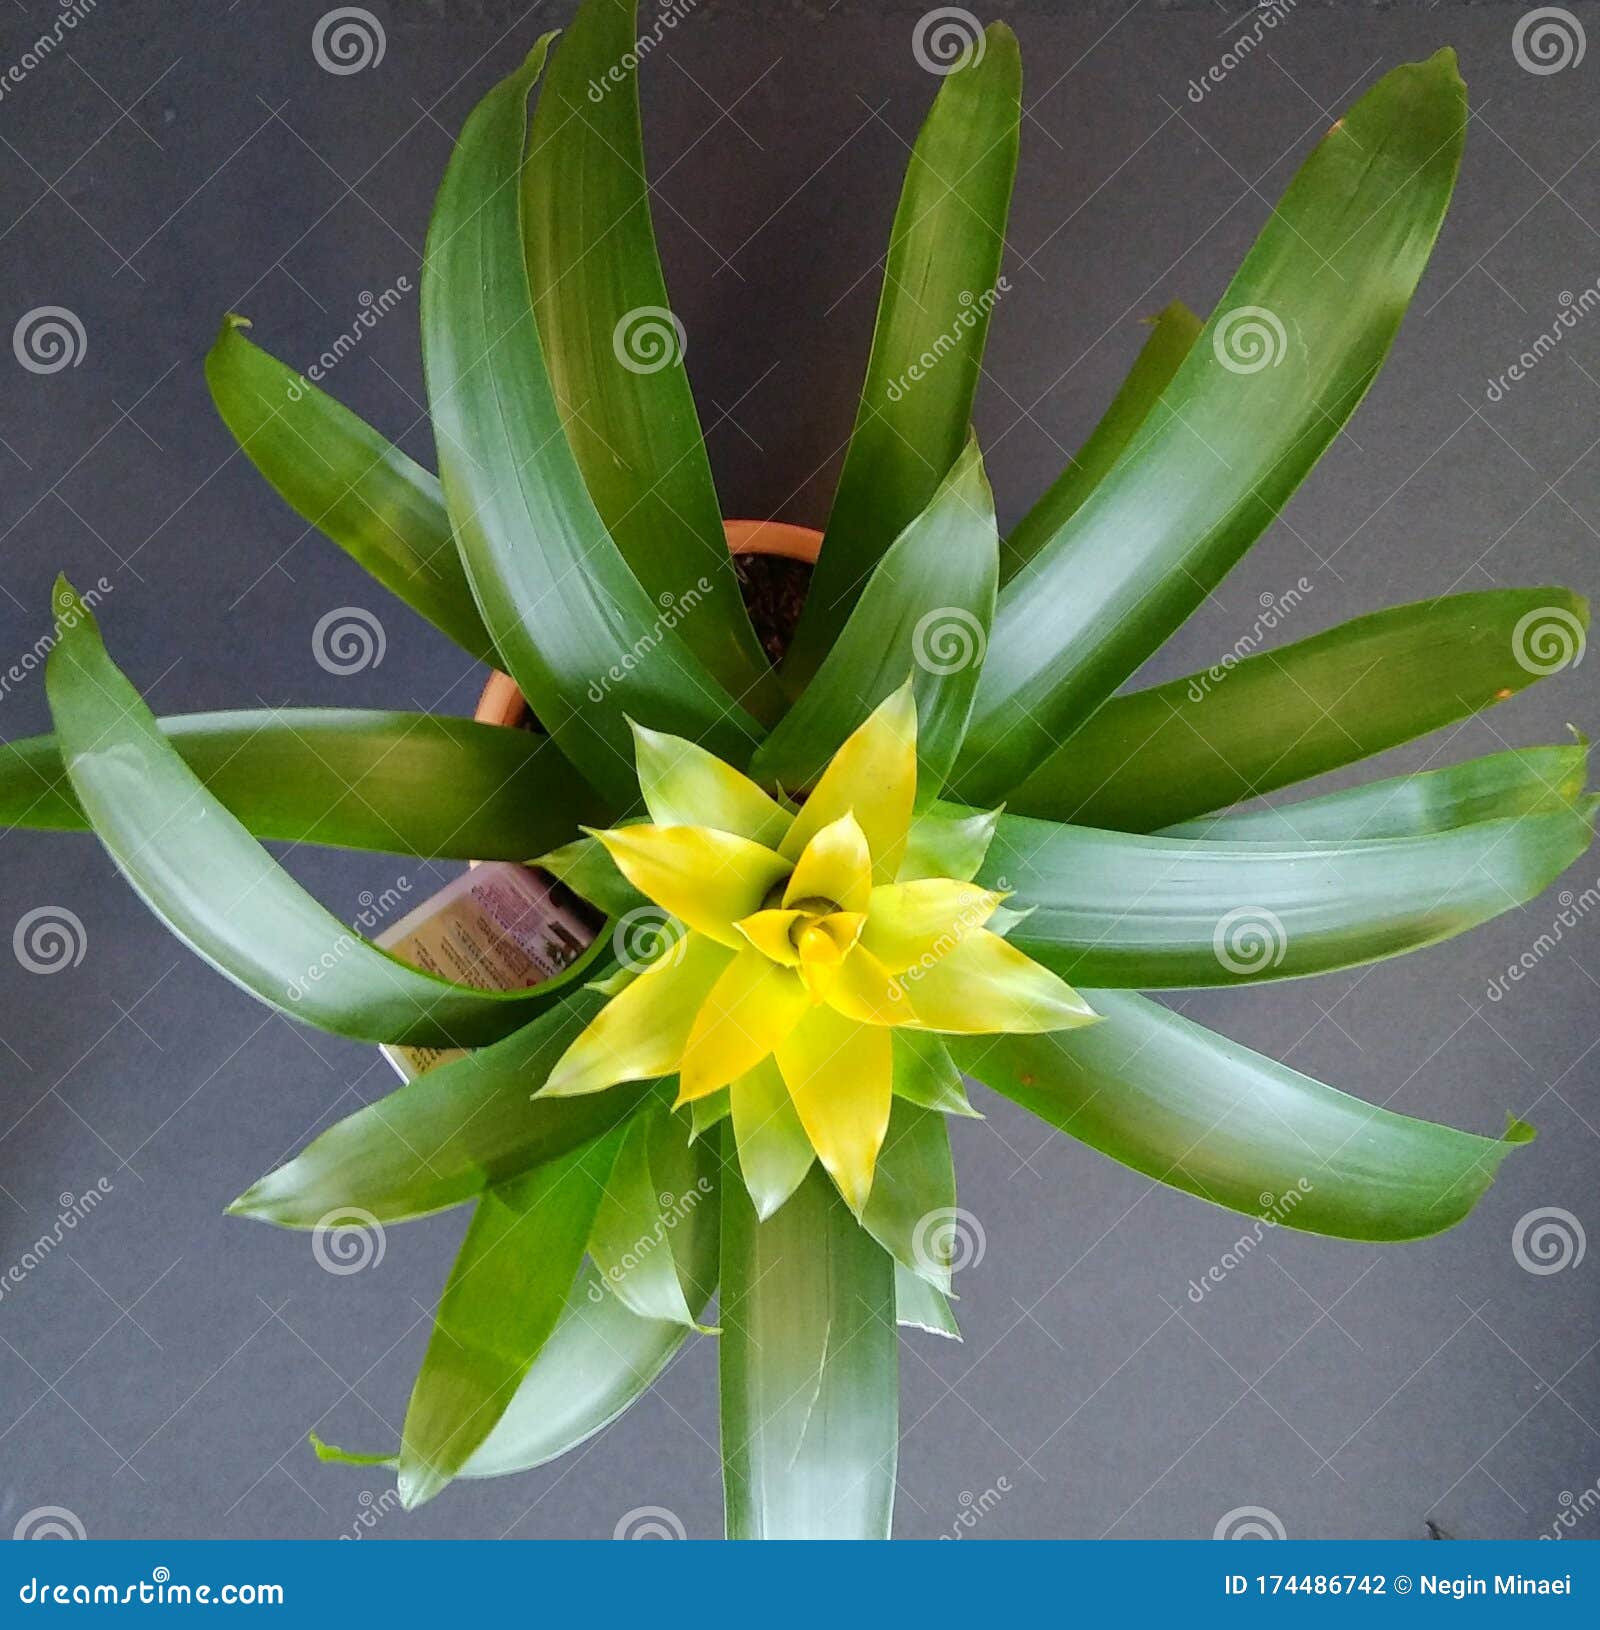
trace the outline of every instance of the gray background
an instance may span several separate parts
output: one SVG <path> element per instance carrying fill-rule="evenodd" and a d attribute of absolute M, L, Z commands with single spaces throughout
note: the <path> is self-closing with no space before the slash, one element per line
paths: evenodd
<path fill-rule="evenodd" d="M 1587 920 L 1503 1003 L 1484 988 L 1556 915 L 1553 894 L 1469 937 L 1373 971 L 1179 1003 L 1190 1013 L 1371 1100 L 1488 1132 L 1512 1109 L 1542 1128 L 1469 1221 L 1445 1238 L 1390 1250 L 1280 1234 L 1196 1307 L 1184 1292 L 1241 1233 L 1240 1221 L 1130 1174 L 986 1096 L 989 1121 L 957 1128 L 963 1202 L 983 1223 L 986 1253 L 959 1281 L 966 1344 L 905 1343 L 900 1534 L 938 1536 L 986 1489 L 1003 1491 L 979 1536 L 1205 1536 L 1236 1507 L 1263 1505 L 1299 1536 L 1534 1535 L 1600 1473 L 1599 1256 L 1535 1277 L 1511 1253 L 1518 1218 L 1555 1205 L 1600 1228 L 1595 1046 L 1600 921 Z M 0 328 L 40 304 L 70 307 L 89 338 L 81 366 L 38 377 L 0 350 L 0 655 L 8 663 L 46 630 L 52 574 L 115 585 L 100 613 L 113 651 L 162 712 L 269 702 L 471 709 L 482 675 L 284 511 L 238 455 L 209 407 L 199 363 L 224 310 L 244 310 L 267 346 L 303 367 L 351 323 L 363 296 L 415 279 L 431 194 L 464 114 L 565 7 L 371 0 L 388 34 L 383 62 L 348 78 L 322 72 L 310 50 L 322 3 L 103 4 L 55 57 L 0 99 Z M 1545 76 L 1518 67 L 1511 38 L 1523 6 L 1326 7 L 1305 1 L 1198 107 L 1185 87 L 1227 48 L 1240 5 L 994 7 L 1022 36 L 1028 109 L 1006 272 L 977 419 L 1005 523 L 1019 516 L 1089 429 L 1139 343 L 1136 319 L 1174 297 L 1209 306 L 1311 141 L 1386 66 L 1456 43 L 1474 114 L 1457 204 L 1385 375 L 1282 521 L 1151 668 L 1161 678 L 1207 664 L 1251 626 L 1260 595 L 1314 582 L 1288 636 L 1451 587 L 1594 581 L 1600 522 L 1600 314 L 1495 405 L 1484 388 L 1600 271 L 1600 8 L 1576 4 L 1591 42 L 1586 61 Z M 87 839 L 11 833 L 0 839 L 1 929 L 37 905 L 65 906 L 85 924 L 83 961 L 47 978 L 0 954 L 0 1257 L 11 1264 L 63 1204 L 106 1178 L 111 1196 L 0 1308 L 0 1533 L 31 1507 L 66 1505 L 94 1536 L 337 1536 L 380 1501 L 380 1475 L 315 1464 L 304 1431 L 371 1448 L 392 1442 L 461 1215 L 391 1229 L 382 1265 L 343 1279 L 318 1270 L 307 1238 L 220 1216 L 228 1199 L 319 1129 L 392 1085 L 376 1054 L 270 1017 L 167 940 Z M 936 86 L 909 50 L 917 8 L 705 4 L 643 74 L 659 231 L 727 513 L 821 522 L 852 413 L 904 151 Z M 623 1422 L 559 1465 L 500 1483 L 457 1486 L 417 1516 L 381 1515 L 380 1536 L 606 1536 L 633 1507 L 669 1506 L 693 1537 L 719 1532 L 713 1345 L 699 1341 Z M 370 334 L 328 387 L 429 462 L 412 299 Z M 1594 660 L 1484 719 L 1390 756 L 1390 772 L 1599 726 Z M 340 913 L 406 876 L 416 898 L 446 875 L 424 863 L 301 850 L 286 863 Z M 351 603 L 380 613 L 389 641 L 381 666 L 339 679 L 312 660 L 315 619 Z M 0 0 L 0 60 L 12 62 L 55 8 Z M 37 673 L 0 700 L 7 738 L 47 728 Z M 1563 885 L 1594 882 L 1591 857 Z"/>

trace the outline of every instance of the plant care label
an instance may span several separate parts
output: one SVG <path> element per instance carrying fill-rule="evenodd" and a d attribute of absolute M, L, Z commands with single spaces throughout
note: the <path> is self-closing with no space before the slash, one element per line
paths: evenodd
<path fill-rule="evenodd" d="M 585 907 L 571 892 L 538 869 L 504 860 L 475 865 L 377 937 L 376 943 L 404 962 L 454 982 L 492 990 L 516 990 L 534 986 L 572 964 L 592 942 L 596 928 Z M 441 1063 L 464 1056 L 464 1050 L 386 1045 L 381 1050 L 406 1081 Z"/>

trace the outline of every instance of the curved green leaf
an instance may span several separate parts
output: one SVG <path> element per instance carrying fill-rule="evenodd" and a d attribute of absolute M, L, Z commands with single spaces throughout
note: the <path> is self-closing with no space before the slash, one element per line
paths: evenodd
<path fill-rule="evenodd" d="M 1451 50 L 1399 68 L 1386 75 L 1321 141 L 1287 190 L 1193 348 L 1130 447 L 1082 506 L 999 597 L 990 652 L 956 782 L 967 802 L 990 803 L 1007 793 L 1095 710 L 1195 609 L 1278 513 L 1364 395 L 1386 354 L 1431 249 L 1452 190 L 1465 132 L 1466 98 Z"/>
<path fill-rule="evenodd" d="M 257 470 L 302 519 L 325 534 L 389 590 L 478 660 L 497 664 L 494 644 L 482 622 L 458 554 L 436 478 L 349 410 L 242 335 L 249 320 L 230 313 L 204 362 L 207 381 L 219 414 Z"/>
<path fill-rule="evenodd" d="M 962 1078 L 938 1034 L 907 1027 L 896 1027 L 893 1032 L 893 1091 L 895 1095 L 923 1108 L 964 1118 L 983 1119 L 968 1098 Z M 993 930 L 993 917 L 987 926 Z"/>
<path fill-rule="evenodd" d="M 756 753 L 750 766 L 753 779 L 795 790 L 812 785 L 839 746 L 910 673 L 914 678 L 918 717 L 918 793 L 929 798 L 939 789 L 961 745 L 981 669 L 995 596 L 997 538 L 993 502 L 975 437 L 971 439 L 928 505 L 905 529 L 874 567 L 838 639 L 800 697 Z"/>
<path fill-rule="evenodd" d="M 1003 816 L 979 882 L 1014 890 L 1017 903 L 1034 909 L 1008 936 L 1014 944 L 1073 984 L 1149 988 L 1216 985 L 1304 976 L 1398 955 L 1465 931 L 1535 896 L 1590 845 L 1594 800 L 1540 814 L 1485 821 L 1421 836 L 1337 841 L 1231 842 L 1129 835 Z"/>
<path fill-rule="evenodd" d="M 564 973 L 531 990 L 497 993 L 455 984 L 410 967 L 350 931 L 295 882 L 207 789 L 167 740 L 137 692 L 108 656 L 91 613 L 61 578 L 54 593 L 59 637 L 46 665 L 47 694 L 63 759 L 76 799 L 123 875 L 160 920 L 217 971 L 268 1005 L 317 1027 L 357 1039 L 417 1046 L 472 1046 L 499 1039 L 548 1008 L 584 979 L 609 948 L 604 936 Z"/>
<path fill-rule="evenodd" d="M 397 1481 L 403 1506 L 413 1510 L 438 1493 L 488 1438 L 559 1322 L 584 1255 L 585 1244 L 625 1129 L 619 1128 L 592 1143 L 483 1193 L 441 1298 L 429 1344 L 411 1396 L 403 1430 Z"/>
<path fill-rule="evenodd" d="M 1340 1093 L 1129 992 L 1084 992 L 1104 1018 L 1097 1026 L 1042 1035 L 958 1038 L 951 1048 L 962 1068 L 1060 1130 L 1150 1177 L 1221 1206 L 1289 1228 L 1344 1238 L 1390 1242 L 1427 1236 L 1460 1222 L 1488 1188 L 1507 1153 L 1534 1137 L 1533 1128 L 1513 1119 L 1503 1139 L 1492 1139 L 1409 1118 Z"/>
<path fill-rule="evenodd" d="M 1543 626 L 1576 640 L 1588 623 L 1587 601 L 1567 589 L 1544 587 L 1470 593 L 1383 610 L 1285 646 L 1110 700 L 1017 788 L 1007 804 L 1014 812 L 1138 832 L 1161 828 L 1360 760 L 1501 702 L 1550 671 L 1527 645 L 1529 630 Z"/>
<path fill-rule="evenodd" d="M 681 625 L 684 641 L 722 685 L 766 719 L 777 716 L 779 691 L 745 610 L 727 547 L 711 471 L 683 359 L 683 331 L 671 314 L 653 231 L 640 121 L 637 70 L 622 71 L 638 37 L 636 0 L 585 0 L 553 52 L 534 112 L 522 179 L 523 233 L 535 315 L 551 384 L 582 479 L 619 551 L 652 599 L 671 601 L 703 578 L 705 599 Z"/>
<path fill-rule="evenodd" d="M 947 1122 L 940 1111 L 922 1107 L 897 1093 L 861 1224 L 901 1267 L 927 1280 L 935 1289 L 948 1294 L 951 1280 L 948 1231 L 940 1226 L 940 1213 L 952 1213 L 956 1203 L 956 1183 Z"/>
<path fill-rule="evenodd" d="M 785 1205 L 771 1219 L 760 1223 L 741 1182 L 723 1182 L 720 1369 L 722 1447 L 728 1538 L 889 1538 L 898 1446 L 898 1370 L 893 1259 L 860 1227 L 820 1166 L 814 1166 Z"/>
<path fill-rule="evenodd" d="M 1184 360 L 1203 327 L 1203 321 L 1182 302 L 1173 302 L 1148 322 L 1151 330 L 1120 390 L 1080 451 L 1018 524 L 1001 549 L 1001 583 L 1007 582 L 1032 561 L 1077 511 L 1123 453 Z"/>
<path fill-rule="evenodd" d="M 336 709 L 263 709 L 172 716 L 155 720 L 162 735 L 213 796 L 256 838 L 441 858 L 526 860 L 581 826 L 604 821 L 605 808 L 538 735 L 439 715 Z M 89 823 L 72 789 L 55 737 L 46 735 L 0 745 L 0 826 L 87 831 Z"/>
<path fill-rule="evenodd" d="M 228 1207 L 228 1213 L 307 1230 L 341 1206 L 358 1206 L 385 1223 L 423 1216 L 473 1198 L 483 1190 L 564 1155 L 627 1119 L 660 1088 L 640 1084 L 568 1099 L 532 1096 L 567 1048 L 604 1005 L 604 995 L 580 989 L 530 1025 L 497 1044 L 437 1066 L 324 1131 L 297 1156 L 260 1179 Z"/>
<path fill-rule="evenodd" d="M 942 85 L 914 146 L 892 228 L 872 345 L 861 400 L 809 594 L 781 673 L 792 695 L 799 695 L 826 655 L 878 559 L 927 506 L 966 443 L 990 313 L 1004 289 L 999 273 L 1017 154 L 1021 82 L 1020 56 L 1012 30 L 996 22 Z"/>
<path fill-rule="evenodd" d="M 444 493 L 479 608 L 512 677 L 556 743 L 600 792 L 624 806 L 637 795 L 627 714 L 700 743 L 731 762 L 743 763 L 758 738 L 757 726 L 689 649 L 678 624 L 698 614 L 708 590 L 684 581 L 665 607 L 651 598 L 622 558 L 590 496 L 563 428 L 534 318 L 522 237 L 520 186 L 528 96 L 549 44 L 546 36 L 519 70 L 489 92 L 467 120 L 440 189 L 430 225 L 421 286 L 423 351 Z"/>

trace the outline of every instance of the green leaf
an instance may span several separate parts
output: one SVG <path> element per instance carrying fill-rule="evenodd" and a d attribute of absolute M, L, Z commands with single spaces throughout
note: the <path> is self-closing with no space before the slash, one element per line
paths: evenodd
<path fill-rule="evenodd" d="M 1304 976 L 1390 957 L 1457 935 L 1534 897 L 1587 848 L 1592 838 L 1592 802 L 1585 800 L 1543 814 L 1491 820 L 1421 836 L 1333 841 L 1231 842 L 1121 834 L 1004 816 L 979 882 L 1015 890 L 1019 901 L 1036 909 L 1009 936 L 1014 945 L 1076 985 L 1152 988 L 1214 985 Z"/>
<path fill-rule="evenodd" d="M 949 1299 L 918 1275 L 896 1263 L 895 1272 L 896 1319 L 899 1325 L 961 1341 L 960 1331 Z"/>
<path fill-rule="evenodd" d="M 903 859 L 896 878 L 903 882 L 926 878 L 946 878 L 968 882 L 977 875 L 992 841 L 1000 810 L 976 811 L 938 802 L 914 814 Z"/>
<path fill-rule="evenodd" d="M 768 1221 L 760 1223 L 741 1182 L 723 1182 L 720 1371 L 722 1444 L 728 1538 L 889 1538 L 898 1446 L 898 1363 L 893 1260 L 860 1227 L 820 1166 L 814 1166 L 788 1202 Z"/>
<path fill-rule="evenodd" d="M 169 743 L 138 693 L 108 656 L 93 617 L 64 579 L 58 579 L 54 600 L 59 637 L 46 665 L 46 689 L 63 761 L 78 802 L 124 877 L 169 930 L 223 975 L 270 1006 L 320 1028 L 358 1039 L 418 1046 L 473 1046 L 502 1037 L 560 1000 L 609 950 L 604 937 L 562 974 L 531 990 L 497 993 L 451 983 L 406 965 L 353 933 L 302 889 L 205 787 Z"/>
<path fill-rule="evenodd" d="M 223 806 L 256 838 L 442 858 L 525 860 L 583 824 L 604 823 L 604 807 L 537 734 L 437 715 L 337 709 L 263 709 L 171 716 L 155 721 L 169 745 Z M 0 745 L 0 826 L 87 831 L 89 823 L 71 787 L 55 737 L 46 735 Z"/>
<path fill-rule="evenodd" d="M 1096 709 L 1199 605 L 1277 514 L 1356 407 L 1384 359 L 1426 261 L 1451 193 L 1464 137 L 1467 104 L 1452 51 L 1446 51 L 1390 72 L 1322 139 L 1286 192 L 1194 346 L 1128 449 L 1083 505 L 1000 595 L 988 659 L 956 781 L 963 799 L 986 805 L 1006 794 Z"/>
<path fill-rule="evenodd" d="M 1533 1128 L 1513 1119 L 1503 1139 L 1492 1139 L 1409 1118 L 1347 1096 L 1207 1030 L 1136 994 L 1097 990 L 1084 993 L 1105 1018 L 1090 1028 L 1039 1035 L 958 1038 L 951 1049 L 962 1068 L 1064 1132 L 1156 1180 L 1238 1212 L 1309 1232 L 1361 1240 L 1396 1241 L 1434 1234 L 1463 1219 L 1487 1189 L 1505 1155 L 1534 1136 Z"/>
<path fill-rule="evenodd" d="M 813 1166 L 814 1152 L 775 1059 L 770 1056 L 734 1084 L 727 1094 L 739 1163 L 739 1172 L 760 1220 L 765 1221 L 784 1205 Z M 705 1100 L 694 1100 L 696 1109 Z"/>
<path fill-rule="evenodd" d="M 1013 812 L 1133 831 L 1154 830 L 1358 761 L 1503 701 L 1543 675 L 1527 643 L 1528 631 L 1543 625 L 1579 638 L 1589 619 L 1586 600 L 1566 589 L 1546 587 L 1475 592 L 1385 610 L 1340 625 L 1302 641 L 1234 661 L 1230 654 L 1215 668 L 1110 700 L 1027 778 L 1008 801 Z"/>
<path fill-rule="evenodd" d="M 879 558 L 930 502 L 967 441 L 990 312 L 1005 288 L 999 274 L 1018 146 L 1021 70 L 1017 42 L 1008 27 L 993 23 L 964 63 L 945 78 L 913 150 L 893 224 L 862 398 L 805 607 L 781 673 L 792 695 L 798 695 L 825 657 Z"/>
<path fill-rule="evenodd" d="M 1285 805 L 1207 817 L 1164 829 L 1163 836 L 1288 844 L 1301 841 L 1395 838 L 1438 832 L 1479 821 L 1511 818 L 1569 807 L 1580 800 L 1587 783 L 1588 743 L 1515 749 L 1444 768 L 1397 777 Z"/>
<path fill-rule="evenodd" d="M 700 610 L 704 591 L 682 583 L 671 606 L 658 605 L 635 577 L 605 529 L 566 439 L 535 322 L 523 249 L 519 178 L 526 128 L 527 96 L 543 62 L 548 35 L 520 69 L 490 92 L 469 117 L 440 188 L 429 232 L 421 286 L 423 350 L 444 493 L 476 599 L 509 671 L 558 746 L 601 793 L 625 806 L 637 795 L 627 714 L 700 743 L 734 764 L 742 763 L 757 740 L 757 726 L 691 652 L 678 626 Z"/>
<path fill-rule="evenodd" d="M 901 1027 L 893 1031 L 893 1090 L 896 1095 L 923 1108 L 966 1118 L 983 1119 L 969 1101 L 963 1080 L 939 1034 Z"/>
<path fill-rule="evenodd" d="M 413 1510 L 438 1493 L 486 1440 L 559 1322 L 583 1256 L 585 1244 L 623 1133 L 619 1128 L 586 1146 L 485 1192 L 477 1206 L 439 1305 L 430 1342 L 412 1392 L 403 1431 L 398 1476 L 401 1501 Z"/>
<path fill-rule="evenodd" d="M 1079 509 L 1123 453 L 1184 360 L 1204 325 L 1200 318 L 1181 302 L 1173 302 L 1148 321 L 1151 330 L 1119 392 L 1076 457 L 1027 513 L 1001 548 L 1001 582 L 1006 583 L 1032 561 Z"/>
<path fill-rule="evenodd" d="M 497 1044 L 437 1066 L 325 1130 L 301 1153 L 257 1182 L 229 1206 L 229 1212 L 289 1227 L 312 1228 L 340 1206 L 358 1206 L 385 1223 L 422 1216 L 469 1200 L 487 1188 L 564 1155 L 625 1120 L 660 1089 L 641 1084 L 570 1099 L 532 1096 L 573 1040 L 604 1005 L 604 996 L 580 989 L 531 1024 Z"/>
<path fill-rule="evenodd" d="M 539 336 L 552 387 L 583 482 L 621 555 L 652 599 L 669 604 L 698 583 L 704 599 L 680 625 L 685 643 L 724 687 L 769 719 L 780 709 L 779 689 L 745 611 L 723 532 L 720 509 L 684 363 L 682 330 L 670 312 L 651 219 L 635 70 L 621 83 L 606 83 L 609 71 L 633 51 L 638 34 L 634 0 L 586 0 L 557 45 L 536 107 L 522 178 L 523 234 Z"/>
<path fill-rule="evenodd" d="M 956 1200 L 955 1174 L 945 1116 L 897 1094 L 861 1224 L 894 1259 L 897 1264 L 922 1277 L 943 1294 L 950 1290 L 949 1232 L 939 1224 L 954 1211 Z"/>
<path fill-rule="evenodd" d="M 650 899 L 626 879 L 602 843 L 590 836 L 585 835 L 537 857 L 537 863 L 578 895 L 609 915 L 620 917 L 651 906 Z"/>
<path fill-rule="evenodd" d="M 333 398 L 243 336 L 249 320 L 230 313 L 205 360 L 206 379 L 217 411 L 257 470 L 300 517 L 328 537 L 389 590 L 479 661 L 498 662 L 461 564 L 436 478 Z"/>
<path fill-rule="evenodd" d="M 752 759 L 751 775 L 759 781 L 795 790 L 812 785 L 842 743 L 911 673 L 918 707 L 918 793 L 930 798 L 942 784 L 963 739 L 981 669 L 994 602 L 998 547 L 992 495 L 974 437 L 924 510 L 905 529 L 874 568 L 834 645 L 801 696 Z"/>
<path fill-rule="evenodd" d="M 716 1234 L 718 1209 L 706 1197 L 714 1193 L 715 1159 L 708 1144 L 690 1148 L 687 1131 L 664 1102 L 657 1102 L 636 1116 L 627 1126 L 591 1232 L 588 1249 L 609 1292 L 641 1318 L 694 1326 L 693 1283 L 680 1277 L 679 1255 L 692 1264 L 705 1255 L 691 1236 L 708 1228 Z"/>

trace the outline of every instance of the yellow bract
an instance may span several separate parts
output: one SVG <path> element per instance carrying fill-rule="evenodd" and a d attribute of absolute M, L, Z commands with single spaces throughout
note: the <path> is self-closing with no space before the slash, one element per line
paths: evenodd
<path fill-rule="evenodd" d="M 687 931 L 609 1003 L 569 1047 L 542 1090 L 554 1096 L 593 1092 L 621 1082 L 677 1074 L 680 1105 L 731 1086 L 742 1147 L 771 1122 L 779 1082 L 816 1157 L 858 1214 L 865 1206 L 889 1117 L 894 1078 L 892 1028 L 965 1033 L 1050 1030 L 1091 1022 L 1096 1015 L 1064 981 L 985 928 L 1005 896 L 967 881 L 929 876 L 907 846 L 916 791 L 916 710 L 910 683 L 887 698 L 843 744 L 798 814 L 787 810 L 748 779 L 691 743 L 635 726 L 640 783 L 653 822 L 593 833 L 628 880 Z"/>

